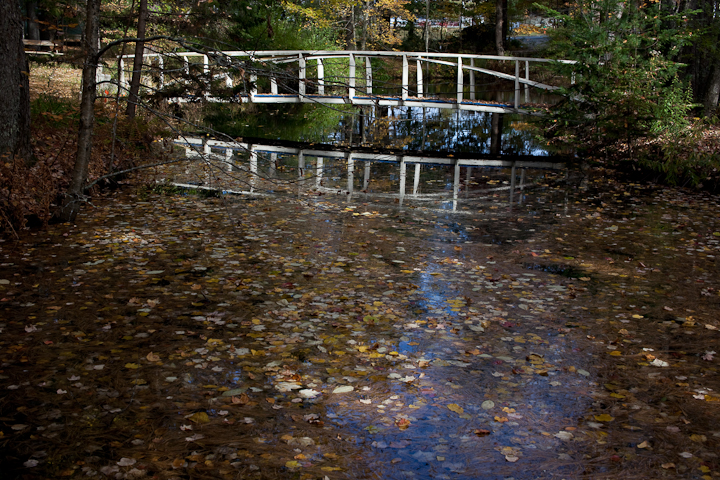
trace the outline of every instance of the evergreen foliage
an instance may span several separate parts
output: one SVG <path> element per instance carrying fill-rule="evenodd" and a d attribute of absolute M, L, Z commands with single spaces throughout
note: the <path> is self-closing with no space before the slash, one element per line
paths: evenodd
<path fill-rule="evenodd" d="M 547 136 L 582 151 L 615 145 L 629 148 L 632 156 L 633 142 L 638 138 L 673 132 L 677 134 L 687 125 L 685 118 L 692 105 L 680 73 L 683 65 L 675 60 L 681 49 L 689 41 L 690 33 L 686 31 L 686 17 L 665 12 L 658 3 L 644 3 L 640 5 L 614 0 L 589 1 L 581 0 L 574 9 L 565 14 L 546 8 L 547 12 L 559 21 L 560 27 L 553 35 L 554 54 L 562 58 L 574 60 L 576 64 L 558 63 L 554 65 L 555 71 L 576 81 L 560 91 L 567 99 L 554 108 L 549 118 Z"/>

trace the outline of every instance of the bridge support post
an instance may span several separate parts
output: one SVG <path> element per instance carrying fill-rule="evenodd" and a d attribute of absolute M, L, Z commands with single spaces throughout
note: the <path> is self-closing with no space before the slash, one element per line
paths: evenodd
<path fill-rule="evenodd" d="M 298 59 L 299 69 L 299 79 L 298 92 L 301 101 L 304 101 L 304 97 L 306 93 L 306 61 L 301 52 Z"/>
<path fill-rule="evenodd" d="M 372 69 L 371 58 L 369 55 L 366 59 L 366 95 L 372 95 L 373 82 Z"/>
<path fill-rule="evenodd" d="M 423 98 L 423 94 L 422 73 L 422 64 L 419 59 L 417 62 L 417 74 L 418 94 L 418 98 Z"/>
<path fill-rule="evenodd" d="M 317 60 L 318 89 L 318 95 L 325 95 L 325 91 L 324 68 L 324 63 L 323 59 L 319 58 Z"/>
<path fill-rule="evenodd" d="M 305 164 L 305 160 L 303 151 L 298 152 L 298 178 L 301 182 L 304 176 Z"/>
<path fill-rule="evenodd" d="M 273 95 L 278 95 L 278 88 L 277 81 L 277 77 L 273 76 L 272 75 L 270 79 L 271 93 Z"/>
<path fill-rule="evenodd" d="M 409 68 L 407 55 L 402 55 L 402 89 L 401 96 L 402 100 L 406 100 L 408 97 L 408 87 L 409 89 L 408 80 L 408 72 Z"/>
<path fill-rule="evenodd" d="M 510 194 L 510 198 L 509 201 L 511 205 L 513 202 L 513 197 L 516 186 L 516 166 L 514 161 L 511 168 Z"/>
<path fill-rule="evenodd" d="M 519 62 L 517 59 L 515 62 L 515 85 L 514 102 L 514 106 L 515 110 L 518 110 L 519 106 L 519 97 L 520 93 L 519 78 Z"/>
<path fill-rule="evenodd" d="M 207 75 L 208 73 L 209 75 L 209 60 L 207 55 L 203 55 L 203 73 Z"/>
<path fill-rule="evenodd" d="M 405 194 L 406 184 L 406 163 L 404 157 L 400 157 L 400 175 L 399 198 L 399 205 L 402 206 Z"/>
<path fill-rule="evenodd" d="M 254 189 L 256 181 L 258 166 L 258 155 L 253 144 L 249 146 L 250 154 L 250 193 L 254 192 Z"/>
<path fill-rule="evenodd" d="M 349 56 L 349 81 L 348 94 L 349 100 L 352 105 L 355 95 L 355 90 L 356 78 L 355 80 L 356 72 L 356 63 L 354 54 L 350 53 Z"/>
<path fill-rule="evenodd" d="M 366 161 L 364 165 L 364 172 L 363 189 L 366 193 L 369 186 L 370 177 L 371 169 L 371 163 L 370 161 Z"/>
<path fill-rule="evenodd" d="M 354 182 L 354 162 L 353 153 L 349 153 L 347 156 L 347 186 L 348 196 L 351 197 L 353 192 Z"/>
<path fill-rule="evenodd" d="M 421 164 L 416 162 L 415 166 L 414 177 L 413 192 L 413 196 L 417 196 L 418 194 L 420 176 Z"/>
<path fill-rule="evenodd" d="M 323 167 L 324 159 L 321 157 L 317 157 L 316 164 L 316 173 L 315 184 L 318 189 L 321 185 L 323 171 Z"/>
<path fill-rule="evenodd" d="M 460 181 L 460 165 L 459 160 L 455 160 L 454 171 L 453 192 L 452 211 L 456 211 L 459 191 Z"/>
<path fill-rule="evenodd" d="M 476 99 L 475 88 L 475 72 L 474 70 L 470 70 L 469 76 L 470 88 L 470 100 L 474 100 Z M 471 57 L 470 62 L 470 66 L 473 67 L 475 66 L 475 59 Z"/>
<path fill-rule="evenodd" d="M 270 156 L 270 164 L 268 170 L 268 174 L 269 178 L 274 178 L 275 176 L 277 165 L 277 159 L 278 157 L 277 153 L 271 153 Z"/>
<path fill-rule="evenodd" d="M 183 67 L 185 75 L 189 75 L 189 61 L 187 56 L 183 56 Z"/>
<path fill-rule="evenodd" d="M 232 172 L 233 166 L 233 150 L 230 148 L 226 148 L 225 151 L 225 162 L 227 165 L 227 170 L 228 172 Z"/>
<path fill-rule="evenodd" d="M 456 89 L 457 97 L 457 102 L 458 108 L 462 104 L 463 100 L 463 64 L 462 57 L 458 55 L 457 78 L 457 91 Z"/>

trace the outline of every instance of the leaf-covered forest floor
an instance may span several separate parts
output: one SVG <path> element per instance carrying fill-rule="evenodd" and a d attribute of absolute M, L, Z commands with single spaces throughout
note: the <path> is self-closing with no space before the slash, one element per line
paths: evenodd
<path fill-rule="evenodd" d="M 720 384 L 717 368 L 719 286 L 716 259 L 720 245 L 718 198 L 707 194 L 618 182 L 605 171 L 592 171 L 583 183 L 565 184 L 563 176 L 543 175 L 518 206 L 492 193 L 481 207 L 456 213 L 372 203 L 363 195 L 200 198 L 192 195 L 147 193 L 130 187 L 96 197 L 75 224 L 57 225 L 0 242 L 0 470 L 4 478 L 351 479 L 720 478 Z"/>

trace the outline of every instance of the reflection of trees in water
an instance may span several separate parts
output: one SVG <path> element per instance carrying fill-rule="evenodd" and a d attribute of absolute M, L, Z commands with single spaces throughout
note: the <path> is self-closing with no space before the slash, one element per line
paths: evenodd
<path fill-rule="evenodd" d="M 444 150 L 462 153 L 496 153 L 492 146 L 498 145 L 497 153 L 527 155 L 543 155 L 547 152 L 538 144 L 529 128 L 515 129 L 514 125 L 519 122 L 527 127 L 527 120 L 521 115 L 497 114 L 481 112 L 457 112 L 439 109 L 415 109 L 405 108 L 394 128 L 400 138 L 407 140 L 406 147 L 413 150 Z"/>
<path fill-rule="evenodd" d="M 218 131 L 233 137 L 251 137 L 293 141 L 362 145 L 383 148 L 471 153 L 494 153 L 528 155 L 547 155 L 546 151 L 535 139 L 529 126 L 533 120 L 530 116 L 461 111 L 432 108 L 388 107 L 355 107 L 343 105 L 334 106 L 289 104 L 285 105 L 243 105 L 239 106 L 209 105 L 206 110 L 205 123 Z"/>

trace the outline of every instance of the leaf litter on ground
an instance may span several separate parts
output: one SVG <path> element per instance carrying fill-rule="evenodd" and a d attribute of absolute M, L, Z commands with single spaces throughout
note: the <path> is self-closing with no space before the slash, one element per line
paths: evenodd
<path fill-rule="evenodd" d="M 202 199 L 191 196 L 153 196 L 142 202 L 130 194 L 111 194 L 76 224 L 53 226 L 18 243 L 1 242 L 0 298 L 5 426 L 2 431 L 8 469 L 31 468 L 30 479 L 60 476 L 192 476 L 289 478 L 296 469 L 317 478 L 359 478 L 379 472 L 385 478 L 404 478 L 412 471 L 426 476 L 428 465 L 461 478 L 478 478 L 490 467 L 521 479 L 532 468 L 562 475 L 638 474 L 651 465 L 658 470 L 716 475 L 718 432 L 706 428 L 717 423 L 718 381 L 711 346 L 717 340 L 715 309 L 717 293 L 714 256 L 718 246 L 714 197 L 613 182 L 578 191 L 573 209 L 534 215 L 565 192 L 549 183 L 505 217 L 482 217 L 461 220 L 479 234 L 462 240 L 447 225 L 451 215 L 373 206 L 380 214 L 371 216 L 326 199 Z M 520 221 L 536 232 L 520 239 Z"/>

